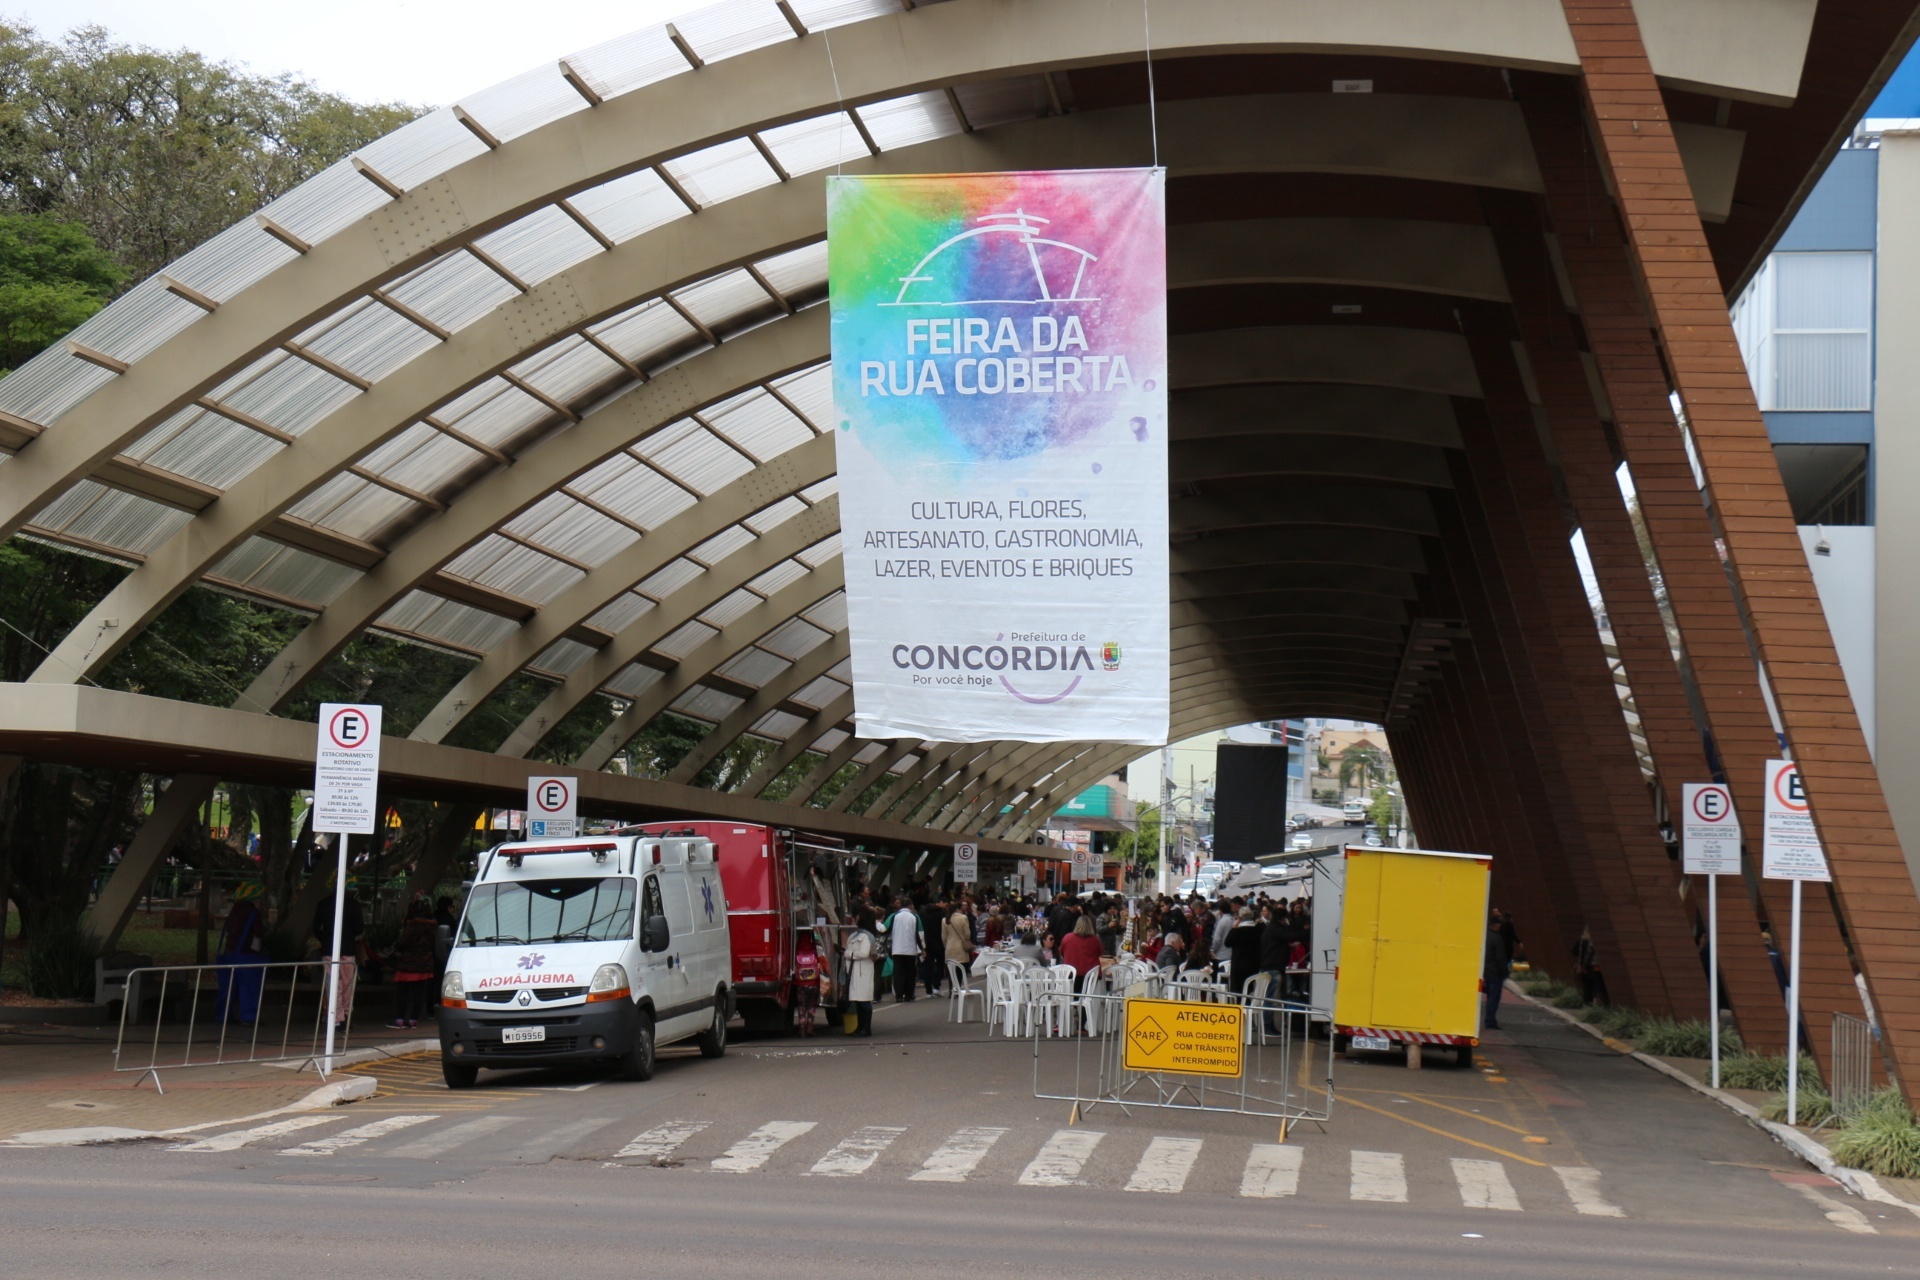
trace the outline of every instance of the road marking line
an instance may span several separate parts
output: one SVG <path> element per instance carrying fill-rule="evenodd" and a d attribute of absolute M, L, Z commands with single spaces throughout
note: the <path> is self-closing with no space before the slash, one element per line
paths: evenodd
<path fill-rule="evenodd" d="M 338 1151 L 412 1126 L 441 1118 L 435 1114 L 394 1115 L 393 1116 L 283 1150 L 282 1154 L 297 1156 L 330 1156 Z"/>
<path fill-rule="evenodd" d="M 1556 1167 L 1555 1170 L 1576 1210 L 1581 1214 L 1621 1218 L 1626 1216 L 1622 1209 L 1604 1198 L 1600 1192 L 1601 1171 L 1588 1167 Z"/>
<path fill-rule="evenodd" d="M 1451 1106 L 1422 1095 L 1403 1093 L 1398 1095 L 1403 1098 L 1510 1131 L 1525 1136 L 1531 1134 L 1532 1130 L 1512 1125 L 1492 1118 L 1482 1114 Z"/>
<path fill-rule="evenodd" d="M 493 1132 L 520 1122 L 528 1117 L 514 1116 L 488 1116 L 455 1125 L 451 1127 L 405 1143 L 380 1153 L 386 1157 L 428 1159 L 437 1157 Z"/>
<path fill-rule="evenodd" d="M 1350 1200 L 1402 1203 L 1407 1202 L 1407 1187 L 1402 1154 L 1353 1150 L 1350 1154 Z"/>
<path fill-rule="evenodd" d="M 616 1159 L 632 1158 L 658 1159 L 672 1155 L 686 1140 L 709 1127 L 712 1122 L 704 1120 L 690 1121 L 670 1121 L 640 1134 L 614 1154 Z"/>
<path fill-rule="evenodd" d="M 1504 1168 L 1499 1162 L 1456 1158 L 1451 1159 L 1452 1169 L 1465 1207 L 1512 1211 L 1521 1211 L 1521 1206 Z"/>
<path fill-rule="evenodd" d="M 1124 1189 L 1134 1192 L 1176 1193 L 1182 1190 L 1203 1145 L 1202 1140 L 1164 1137 L 1156 1137 L 1151 1140 Z"/>
<path fill-rule="evenodd" d="M 1342 1091 L 1340 1095 L 1344 1105 L 1358 1107 L 1440 1136 L 1529 1165 L 1540 1168 L 1550 1167 L 1547 1163 L 1416 1120 L 1388 1109 L 1359 1100 Z M 1325 1089 L 1317 1086 L 1307 1086 L 1310 1091 L 1325 1095 Z"/>
<path fill-rule="evenodd" d="M 1812 1186 L 1790 1182 L 1789 1185 L 1815 1205 L 1829 1222 L 1847 1232 L 1858 1234 L 1878 1234 L 1877 1229 L 1869 1223 L 1864 1214 L 1857 1209 L 1823 1193 Z"/>
<path fill-rule="evenodd" d="M 1274 1144 L 1254 1144 L 1244 1171 L 1240 1191 L 1242 1197 L 1267 1198 L 1289 1197 L 1296 1194 L 1303 1157 L 1303 1148 Z"/>
<path fill-rule="evenodd" d="M 616 1122 L 616 1117 L 599 1117 L 585 1119 L 549 1130 L 538 1138 L 513 1152 L 511 1158 L 518 1162 L 537 1162 L 549 1160 L 568 1149 L 571 1145 Z"/>
<path fill-rule="evenodd" d="M 232 1131 L 208 1138 L 169 1146 L 167 1150 L 175 1152 L 222 1152 L 235 1150 L 257 1140 L 278 1137 L 288 1133 L 342 1119 L 338 1114 L 296 1117 L 251 1128 Z"/>
<path fill-rule="evenodd" d="M 906 1131 L 905 1127 L 877 1126 L 864 1126 L 837 1144 L 807 1171 L 807 1176 L 851 1177 L 865 1173 L 899 1135 Z"/>
<path fill-rule="evenodd" d="M 967 1127 L 956 1131 L 926 1161 L 922 1169 L 910 1175 L 909 1181 L 964 1182 L 998 1140 L 1010 1131 L 1003 1127 Z"/>
<path fill-rule="evenodd" d="M 1022 1173 L 1018 1181 L 1019 1185 L 1034 1186 L 1065 1186 L 1078 1184 L 1080 1172 L 1104 1136 L 1102 1132 L 1074 1129 L 1057 1130 Z"/>
<path fill-rule="evenodd" d="M 744 1173 L 760 1169 L 780 1147 L 814 1129 L 817 1122 L 774 1121 L 766 1124 L 735 1143 L 728 1151 L 714 1161 L 712 1166 L 715 1170 Z"/>

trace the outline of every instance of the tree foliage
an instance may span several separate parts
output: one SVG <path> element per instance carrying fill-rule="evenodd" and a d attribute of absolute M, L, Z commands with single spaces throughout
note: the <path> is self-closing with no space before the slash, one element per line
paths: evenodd
<path fill-rule="evenodd" d="M 83 322 L 104 306 L 127 273 L 95 243 L 82 226 L 45 215 L 0 213 L 0 374 L 11 370 Z"/>
<path fill-rule="evenodd" d="M 417 116 L 420 109 L 400 104 L 358 105 L 289 76 L 260 77 L 189 51 L 164 52 L 117 43 L 101 27 L 80 27 L 58 41 L 45 40 L 29 25 L 0 25 L 0 211 L 43 215 L 82 226 L 134 279 L 143 278 L 328 166 Z"/>

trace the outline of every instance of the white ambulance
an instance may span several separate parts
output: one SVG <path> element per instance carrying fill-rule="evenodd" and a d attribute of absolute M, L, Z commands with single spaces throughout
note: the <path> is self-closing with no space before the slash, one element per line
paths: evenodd
<path fill-rule="evenodd" d="M 720 1057 L 726 1048 L 732 966 L 726 901 L 712 843 L 689 830 L 683 833 L 542 840 L 504 844 L 482 854 L 444 975 L 439 1023 L 444 1077 L 450 1089 L 470 1088 L 482 1067 L 499 1069 L 607 1061 L 629 1080 L 650 1079 L 658 1046 L 695 1038 L 704 1057 Z"/>

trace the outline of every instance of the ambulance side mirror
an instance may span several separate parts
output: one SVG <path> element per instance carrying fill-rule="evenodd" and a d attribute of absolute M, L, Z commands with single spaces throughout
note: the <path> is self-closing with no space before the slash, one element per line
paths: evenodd
<path fill-rule="evenodd" d="M 670 933 L 667 918 L 663 915 L 655 915 L 647 919 L 642 938 L 642 950 L 648 952 L 658 952 L 667 950 L 670 945 Z"/>

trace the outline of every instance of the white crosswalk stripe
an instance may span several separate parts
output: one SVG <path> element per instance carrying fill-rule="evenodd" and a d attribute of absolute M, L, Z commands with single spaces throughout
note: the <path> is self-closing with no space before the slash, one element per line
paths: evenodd
<path fill-rule="evenodd" d="M 522 1122 L 527 1117 L 513 1116 L 485 1116 L 439 1130 L 380 1153 L 384 1157 L 400 1158 L 431 1159 L 439 1157 L 495 1132 Z"/>
<path fill-rule="evenodd" d="M 851 1177 L 866 1172 L 899 1135 L 906 1131 L 904 1127 L 865 1126 L 837 1144 L 806 1172 L 811 1176 Z"/>
<path fill-rule="evenodd" d="M 1200 1139 L 1154 1137 L 1143 1154 L 1124 1189 L 1131 1192 L 1177 1193 L 1182 1190 L 1203 1145 Z"/>
<path fill-rule="evenodd" d="M 393 1115 L 392 1116 L 292 1147 L 284 1149 L 282 1154 L 293 1156 L 330 1156 L 340 1151 L 412 1126 L 441 1118 L 434 1114 Z"/>
<path fill-rule="evenodd" d="M 725 1153 L 714 1161 L 712 1166 L 715 1170 L 744 1173 L 760 1169 L 780 1147 L 814 1129 L 817 1122 L 774 1121 L 765 1124 L 737 1142 Z"/>
<path fill-rule="evenodd" d="M 543 1162 L 570 1149 L 574 1144 L 614 1122 L 614 1118 L 605 1116 L 584 1119 L 548 1130 L 532 1141 L 513 1152 L 512 1158 L 519 1162 Z"/>
<path fill-rule="evenodd" d="M 1274 1144 L 1254 1144 L 1243 1173 L 1240 1196 L 1256 1198 L 1276 1198 L 1293 1196 L 1297 1192 L 1303 1157 L 1303 1148 Z"/>
<path fill-rule="evenodd" d="M 297 1117 L 170 1146 L 167 1150 L 175 1152 L 222 1152 L 235 1150 L 256 1141 L 278 1137 L 307 1128 L 339 1121 L 342 1117 L 335 1115 L 314 1115 Z"/>
<path fill-rule="evenodd" d="M 629 1158 L 658 1159 L 670 1156 L 691 1137 L 711 1126 L 711 1121 L 700 1120 L 696 1121 L 671 1121 L 657 1126 L 636 1136 L 632 1141 L 615 1153 L 615 1158 L 622 1159 Z"/>
<path fill-rule="evenodd" d="M 1008 1128 L 983 1126 L 962 1128 L 951 1135 L 927 1160 L 922 1169 L 909 1176 L 915 1181 L 964 1182 L 999 1139 L 1008 1132 Z"/>
<path fill-rule="evenodd" d="M 1464 1207 L 1514 1211 L 1521 1211 L 1521 1206 L 1503 1165 L 1498 1162 L 1459 1158 L 1451 1158 L 1451 1165 Z"/>
<path fill-rule="evenodd" d="M 1408 1198 L 1403 1158 L 1399 1153 L 1387 1153 L 1353 1150 L 1350 1154 L 1350 1200 L 1405 1203 Z"/>
<path fill-rule="evenodd" d="M 1022 1173 L 1018 1181 L 1023 1186 L 1062 1186 L 1075 1185 L 1084 1166 L 1103 1137 L 1105 1133 L 1076 1129 L 1057 1130 Z"/>
<path fill-rule="evenodd" d="M 1556 1167 L 1555 1170 L 1577 1212 L 1591 1216 L 1625 1217 L 1623 1210 L 1605 1199 L 1600 1190 L 1601 1171 L 1588 1167 Z"/>

